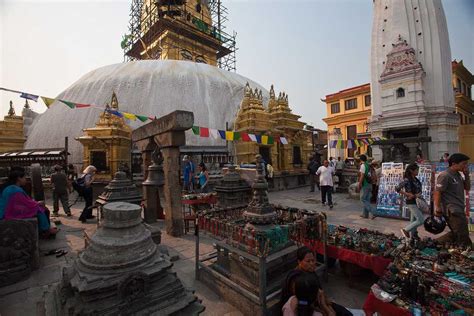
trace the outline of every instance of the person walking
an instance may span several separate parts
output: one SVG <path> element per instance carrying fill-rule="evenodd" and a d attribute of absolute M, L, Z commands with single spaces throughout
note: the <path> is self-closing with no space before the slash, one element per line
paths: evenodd
<path fill-rule="evenodd" d="M 371 204 L 372 186 L 372 181 L 371 168 L 367 160 L 367 156 L 363 154 L 359 157 L 362 163 L 360 166 L 359 175 L 358 189 L 360 193 L 360 200 L 363 205 L 363 212 L 360 216 L 363 218 L 368 218 L 370 213 L 372 215 L 371 219 L 374 219 L 376 217 L 373 213 Z"/>
<path fill-rule="evenodd" d="M 208 183 L 209 179 L 209 174 L 205 165 L 202 161 L 199 165 L 199 169 L 200 171 L 198 176 L 200 188 L 201 193 L 208 193 L 209 191 Z"/>
<path fill-rule="evenodd" d="M 309 171 L 310 183 L 310 192 L 314 192 L 315 191 L 315 187 L 317 183 L 317 177 L 316 173 L 318 170 L 320 166 L 317 161 L 314 157 L 312 157 L 307 167 L 308 171 Z"/>
<path fill-rule="evenodd" d="M 86 169 L 85 168 L 81 177 L 83 184 L 83 197 L 85 201 L 85 206 L 79 218 L 82 223 L 86 223 L 88 219 L 93 219 L 95 216 L 92 215 L 93 194 L 92 187 L 92 183 L 94 180 L 96 171 L 97 171 L 96 167 L 90 164 Z"/>
<path fill-rule="evenodd" d="M 461 153 L 455 153 L 449 157 L 448 162 L 449 165 L 448 169 L 440 174 L 437 179 L 434 195 L 434 212 L 435 216 L 445 216 L 450 232 L 444 235 L 437 240 L 441 242 L 450 241 L 459 246 L 472 247 L 472 242 L 469 236 L 468 223 L 465 211 L 465 190 L 469 191 L 471 187 L 471 183 L 468 166 L 469 157 Z"/>
<path fill-rule="evenodd" d="M 183 190 L 189 193 L 190 191 L 191 193 L 194 188 L 194 174 L 195 170 L 194 165 L 190 158 L 190 156 L 184 154 L 183 159 L 184 164 L 183 173 Z"/>
<path fill-rule="evenodd" d="M 62 206 L 65 213 L 68 217 L 72 216 L 69 206 L 68 194 L 68 178 L 66 174 L 62 171 L 62 167 L 58 165 L 54 166 L 55 173 L 51 175 L 50 181 L 53 186 L 53 214 L 58 217 L 59 209 L 59 199 L 61 202 Z"/>
<path fill-rule="evenodd" d="M 319 181 L 320 185 L 322 205 L 326 205 L 326 195 L 327 197 L 327 201 L 331 210 L 333 207 L 332 195 L 333 189 L 333 176 L 335 173 L 334 169 L 329 165 L 329 161 L 327 159 L 323 161 L 323 166 L 319 167 L 316 173 L 317 176 L 319 176 Z"/>
<path fill-rule="evenodd" d="M 396 191 L 406 197 L 406 204 L 410 212 L 410 223 L 406 227 L 401 229 L 402 234 L 407 238 L 413 237 L 417 237 L 417 228 L 424 224 L 424 218 L 423 214 L 416 204 L 416 199 L 421 197 L 422 191 L 422 185 L 417 177 L 419 170 L 419 166 L 415 163 L 410 163 L 406 168 L 403 181 L 396 187 Z"/>

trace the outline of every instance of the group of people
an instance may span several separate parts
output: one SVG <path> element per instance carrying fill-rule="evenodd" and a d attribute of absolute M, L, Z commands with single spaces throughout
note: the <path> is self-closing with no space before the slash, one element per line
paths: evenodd
<path fill-rule="evenodd" d="M 195 187 L 195 169 L 194 164 L 191 159 L 189 155 L 183 155 L 183 191 L 188 192 L 193 192 L 199 190 L 200 193 L 209 193 L 209 173 L 205 164 L 202 162 L 198 165 L 199 169 L 199 173 L 197 174 L 197 178 L 198 188 Z"/>
<path fill-rule="evenodd" d="M 465 200 L 465 191 L 471 190 L 471 182 L 468 165 L 469 157 L 461 153 L 456 153 L 452 155 L 445 154 L 443 160 L 447 159 L 448 166 L 447 170 L 439 174 L 437 179 L 433 196 L 434 207 L 433 210 L 433 215 L 441 220 L 445 220 L 450 230 L 450 232 L 439 238 L 438 241 L 450 241 L 457 245 L 465 247 L 472 247 L 472 242 L 469 236 L 468 222 L 465 210 L 466 205 Z M 408 238 L 412 237 L 417 237 L 417 228 L 423 224 L 425 219 L 420 206 L 420 201 L 422 193 L 422 187 L 421 183 L 417 177 L 419 169 L 418 163 L 413 163 L 408 165 L 405 172 L 404 179 L 397 187 L 397 191 L 405 196 L 407 206 L 410 212 L 410 224 L 401 230 L 402 234 Z"/>
<path fill-rule="evenodd" d="M 323 205 L 328 205 L 331 210 L 333 207 L 332 193 L 334 192 L 334 184 L 342 179 L 342 173 L 346 165 L 346 162 L 341 160 L 339 156 L 337 161 L 331 156 L 329 160 L 325 159 L 321 165 L 317 157 L 312 157 L 307 167 L 309 172 L 310 180 L 310 192 L 315 192 L 315 187 L 317 186 L 321 193 L 321 201 Z"/>
<path fill-rule="evenodd" d="M 58 232 L 57 228 L 51 225 L 50 216 L 50 212 L 46 206 L 44 201 L 36 201 L 29 196 L 25 190 L 27 182 L 25 169 L 17 166 L 12 166 L 7 180 L 0 189 L 0 220 L 9 220 L 18 219 L 37 218 L 40 235 L 46 238 L 53 236 Z M 79 218 L 80 222 L 85 222 L 89 219 L 94 218 L 92 214 L 93 195 L 92 194 L 92 183 L 97 170 L 93 165 L 89 166 L 84 170 L 82 175 L 78 177 L 73 165 L 69 164 L 65 173 L 63 167 L 58 165 L 54 167 L 54 172 L 50 178 L 52 186 L 53 198 L 53 215 L 59 215 L 59 202 L 61 202 L 65 214 L 69 217 L 72 215 L 69 203 L 69 195 L 72 191 L 74 182 L 78 183 L 81 188 L 80 195 L 84 197 L 85 206 Z"/>
<path fill-rule="evenodd" d="M 456 153 L 452 155 L 445 153 L 441 161 L 448 163 L 448 169 L 440 174 L 436 180 L 433 196 L 434 207 L 433 208 L 433 214 L 436 220 L 441 221 L 445 220 L 450 231 L 437 240 L 444 241 L 450 241 L 460 246 L 471 247 L 472 243 L 469 236 L 468 222 L 465 211 L 465 191 L 469 191 L 471 187 L 471 181 L 468 167 L 469 157 L 461 153 Z M 426 208 L 430 208 L 422 198 L 422 184 L 418 178 L 419 164 L 424 163 L 421 155 L 418 155 L 416 161 L 408 165 L 405 170 L 403 181 L 396 187 L 396 191 L 405 197 L 407 207 L 410 213 L 410 223 L 400 231 L 405 238 L 417 238 L 418 234 L 417 229 L 424 224 L 425 216 L 420 208 L 424 204 Z M 359 178 L 358 187 L 360 191 L 360 199 L 363 205 L 363 210 L 361 217 L 368 218 L 370 213 L 374 219 L 376 216 L 370 202 L 372 189 L 371 185 L 378 178 L 377 171 L 369 164 L 365 155 L 360 156 L 361 163 L 359 174 Z"/>

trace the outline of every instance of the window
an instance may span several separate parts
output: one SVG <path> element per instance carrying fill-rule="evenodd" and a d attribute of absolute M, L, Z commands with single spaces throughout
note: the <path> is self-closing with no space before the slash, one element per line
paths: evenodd
<path fill-rule="evenodd" d="M 404 89 L 400 87 L 400 89 L 399 87 L 396 91 L 396 95 L 398 99 L 399 98 L 405 97 L 405 91 Z"/>
<path fill-rule="evenodd" d="M 459 114 L 460 122 L 461 126 L 463 123 L 463 117 L 461 113 L 457 113 Z"/>
<path fill-rule="evenodd" d="M 301 165 L 303 163 L 301 157 L 301 150 L 299 146 L 293 146 L 293 164 L 296 165 Z"/>
<path fill-rule="evenodd" d="M 340 104 L 338 103 L 334 103 L 332 104 L 331 105 L 331 114 L 338 113 L 340 112 Z"/>
<path fill-rule="evenodd" d="M 372 106 L 371 105 L 371 95 L 366 95 L 364 98 L 364 102 L 366 107 Z"/>
<path fill-rule="evenodd" d="M 354 99 L 346 100 L 345 103 L 345 110 L 347 110 L 356 109 L 357 107 L 357 100 L 355 97 Z"/>
<path fill-rule="evenodd" d="M 461 93 L 461 88 L 462 90 L 461 85 L 461 81 L 458 77 L 456 81 L 457 82 L 457 86 L 456 86 L 458 94 L 459 93 Z"/>
<path fill-rule="evenodd" d="M 463 81 L 462 86 L 462 94 L 463 94 L 467 96 L 467 90 L 466 85 Z"/>
<path fill-rule="evenodd" d="M 90 154 L 91 163 L 90 164 L 96 167 L 98 172 L 104 171 L 108 171 L 106 156 L 106 152 L 104 151 L 91 151 Z"/>

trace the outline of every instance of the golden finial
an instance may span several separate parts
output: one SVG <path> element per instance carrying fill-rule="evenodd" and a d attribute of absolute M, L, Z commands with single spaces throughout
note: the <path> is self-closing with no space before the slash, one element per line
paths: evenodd
<path fill-rule="evenodd" d="M 12 100 L 10 100 L 10 107 L 8 112 L 8 116 L 15 116 L 15 111 L 14 109 Z"/>
<path fill-rule="evenodd" d="M 247 82 L 244 89 L 244 96 L 247 97 L 251 97 L 252 89 L 250 87 L 249 83 Z"/>
<path fill-rule="evenodd" d="M 116 95 L 114 91 L 113 92 L 111 100 L 111 108 L 114 109 L 118 109 L 118 100 Z"/>

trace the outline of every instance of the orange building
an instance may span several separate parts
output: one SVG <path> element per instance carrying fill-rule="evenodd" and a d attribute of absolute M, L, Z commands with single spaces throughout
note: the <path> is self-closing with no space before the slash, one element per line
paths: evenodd
<path fill-rule="evenodd" d="M 328 125 L 328 140 L 340 140 L 355 139 L 366 136 L 368 131 L 367 119 L 371 116 L 371 104 L 370 83 L 365 84 L 345 89 L 335 93 L 327 95 L 322 101 L 326 103 L 327 109 L 327 117 L 322 120 Z M 345 158 L 348 157 L 353 157 L 356 152 L 361 153 L 365 153 L 368 149 L 366 145 L 357 149 L 342 149 L 328 148 L 328 156 Z"/>

